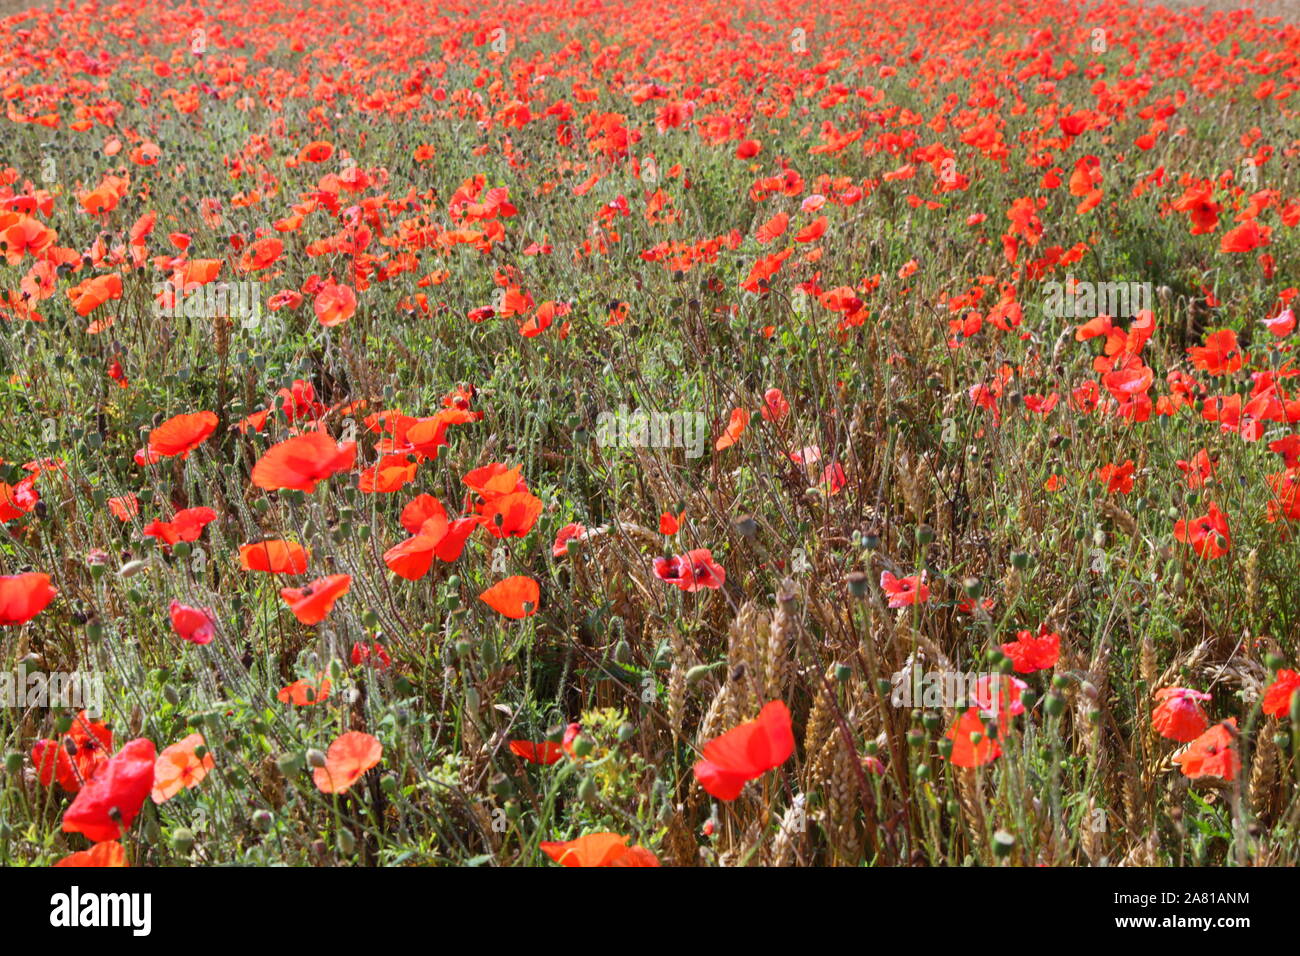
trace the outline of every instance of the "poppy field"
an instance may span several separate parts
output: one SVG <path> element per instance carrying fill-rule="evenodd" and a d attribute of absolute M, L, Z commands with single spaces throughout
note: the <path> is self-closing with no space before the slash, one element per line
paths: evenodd
<path fill-rule="evenodd" d="M 1286 6 L 1233 10 L 1096 0 L 847 0 L 843 3 L 586 0 L 505 4 L 238 0 L 215 7 L 123 0 L 23 9 L 0 18 L 0 858 L 2 866 L 1268 866 L 1300 863 L 1300 371 L 1294 356 L 1300 289 L 1300 26 Z"/>

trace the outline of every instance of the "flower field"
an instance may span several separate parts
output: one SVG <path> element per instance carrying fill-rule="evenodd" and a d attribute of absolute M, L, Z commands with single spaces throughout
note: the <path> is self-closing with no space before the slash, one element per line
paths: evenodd
<path fill-rule="evenodd" d="M 847 0 L 843 4 L 521 0 L 501 4 L 238 0 L 216 7 L 124 0 L 17 9 L 0 19 L 0 858 L 5 866 L 1268 866 L 1300 863 L 1300 334 L 1300 27 L 1292 5 L 1173 7 L 1113 0 Z"/>

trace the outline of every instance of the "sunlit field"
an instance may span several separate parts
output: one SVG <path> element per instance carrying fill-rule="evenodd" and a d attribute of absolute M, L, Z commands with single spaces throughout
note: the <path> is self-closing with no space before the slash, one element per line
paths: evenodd
<path fill-rule="evenodd" d="M 0 47 L 0 864 L 8 866 L 1256 866 L 1300 863 L 1300 370 L 1293 354 L 1300 279 L 1300 35 L 1293 4 L 1233 8 L 1002 0 L 791 2 L 252 2 L 199 6 L 129 1 L 4 9 Z"/>

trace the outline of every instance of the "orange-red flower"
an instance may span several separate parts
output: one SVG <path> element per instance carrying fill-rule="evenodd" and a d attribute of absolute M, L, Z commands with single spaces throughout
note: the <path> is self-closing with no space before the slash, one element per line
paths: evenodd
<path fill-rule="evenodd" d="M 1174 762 L 1179 764 L 1184 775 L 1193 779 L 1209 776 L 1218 777 L 1228 781 L 1234 780 L 1241 766 L 1236 744 L 1237 732 L 1236 718 L 1230 718 L 1211 727 L 1190 743 L 1184 751 L 1173 758 Z"/>
<path fill-rule="evenodd" d="M 482 601 L 504 616 L 514 619 L 521 619 L 536 613 L 539 607 L 540 588 L 535 580 L 526 576 L 514 576 L 505 579 L 482 592 L 479 596 Z"/>
<path fill-rule="evenodd" d="M 793 754 L 795 745 L 789 711 L 784 702 L 777 700 L 765 704 L 756 720 L 743 723 L 705 744 L 702 750 L 702 759 L 696 762 L 693 769 L 694 775 L 706 792 L 721 800 L 730 801 L 737 798 L 746 783 L 781 765 Z"/>
<path fill-rule="evenodd" d="M 382 759 L 383 748 L 379 740 L 370 734 L 359 732 L 347 732 L 335 739 L 327 749 L 325 766 L 314 769 L 313 780 L 321 793 L 332 794 L 345 792 Z"/>
<path fill-rule="evenodd" d="M 349 591 L 352 579 L 349 574 L 335 574 L 318 579 L 300 588 L 283 588 L 279 594 L 301 623 L 311 625 L 319 623 L 329 614 L 337 600 Z"/>
<path fill-rule="evenodd" d="M 155 804 L 163 804 L 182 790 L 197 786 L 215 766 L 214 758 L 207 750 L 204 737 L 198 733 L 192 733 L 177 743 L 166 747 L 157 757 L 151 798 Z M 201 758 L 196 751 L 200 749 L 206 751 Z"/>
<path fill-rule="evenodd" d="M 568 867 L 606 867 L 639 866 L 658 867 L 660 863 L 653 853 L 640 845 L 628 845 L 629 837 L 607 832 L 589 834 L 567 842 L 541 842 L 540 849 L 554 861 Z"/>
<path fill-rule="evenodd" d="M 338 473 L 351 469 L 356 458 L 356 442 L 337 442 L 326 433 L 312 431 L 286 440 L 270 447 L 254 465 L 251 476 L 253 484 L 257 487 L 270 490 L 294 489 L 312 493 L 319 483 Z"/>

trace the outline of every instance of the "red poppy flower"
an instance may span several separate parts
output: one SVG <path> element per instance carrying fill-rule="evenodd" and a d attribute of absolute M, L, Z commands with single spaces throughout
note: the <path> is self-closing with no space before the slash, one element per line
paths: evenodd
<path fill-rule="evenodd" d="M 1211 700 L 1210 694 L 1179 687 L 1168 687 L 1156 691 L 1154 697 L 1159 702 L 1152 713 L 1152 725 L 1162 737 L 1185 743 L 1195 739 L 1207 728 L 1209 721 L 1201 706 L 1201 702 Z"/>
<path fill-rule="evenodd" d="M 218 423 L 218 417 L 208 410 L 194 413 L 182 414 L 172 417 L 150 432 L 147 448 L 151 454 L 163 457 L 172 457 L 178 455 L 184 459 L 214 432 Z"/>
<path fill-rule="evenodd" d="M 513 576 L 499 582 L 481 593 L 479 598 L 499 613 L 511 619 L 521 619 L 536 613 L 539 607 L 540 588 L 537 582 L 528 576 Z"/>
<path fill-rule="evenodd" d="M 562 759 L 564 752 L 560 743 L 550 741 L 539 743 L 523 740 L 510 740 L 509 749 L 511 753 L 529 762 L 545 765 L 551 765 Z"/>
<path fill-rule="evenodd" d="M 129 828 L 152 789 L 157 754 L 153 742 L 144 737 L 129 742 L 103 766 L 95 776 L 82 788 L 64 814 L 62 828 L 66 832 L 80 832 L 93 842 L 119 840 Z"/>
<path fill-rule="evenodd" d="M 382 759 L 383 748 L 379 740 L 370 734 L 359 732 L 346 732 L 334 740 L 327 749 L 325 767 L 315 768 L 312 778 L 321 793 L 332 794 L 345 792 Z"/>
<path fill-rule="evenodd" d="M 92 720 L 83 709 L 76 716 L 68 732 L 56 740 L 46 739 L 37 741 L 32 750 L 31 757 L 41 783 L 49 787 L 55 779 L 66 792 L 75 793 L 108 761 L 113 749 L 113 734 L 102 721 Z"/>
<path fill-rule="evenodd" d="M 785 398 L 782 391 L 776 388 L 770 388 L 764 394 L 764 404 L 760 412 L 764 420 L 779 421 L 785 417 L 790 412 L 790 404 Z"/>
<path fill-rule="evenodd" d="M 30 572 L 16 575 L 0 575 L 0 625 L 15 625 L 27 622 L 47 607 L 59 592 L 49 584 L 49 575 L 41 573 Z"/>
<path fill-rule="evenodd" d="M 1012 661 L 1015 672 L 1026 674 L 1054 667 L 1059 657 L 1060 643 L 1060 635 L 1054 632 L 1049 632 L 1046 624 L 1042 624 L 1036 637 L 1027 630 L 1017 631 L 1017 641 L 1001 645 L 1001 650 Z"/>
<path fill-rule="evenodd" d="M 714 561 L 710 549 L 694 549 L 684 554 L 669 558 L 659 557 L 654 559 L 653 568 L 655 574 L 658 578 L 687 592 L 695 592 L 702 588 L 720 589 L 725 582 L 725 569 Z"/>
<path fill-rule="evenodd" d="M 125 851 L 121 843 L 114 841 L 96 843 L 91 849 L 72 853 L 53 864 L 54 867 L 74 867 L 78 868 L 107 867 L 119 868 L 127 867 Z"/>
<path fill-rule="evenodd" d="M 276 574 L 301 574 L 307 570 L 308 552 L 299 544 L 290 541 L 277 539 L 269 539 L 258 542 L 242 545 L 240 549 L 241 569 Z"/>
<path fill-rule="evenodd" d="M 312 431 L 286 440 L 270 447 L 254 466 L 251 473 L 252 483 L 257 487 L 270 490 L 295 489 L 309 493 L 314 492 L 318 484 L 333 475 L 351 469 L 356 458 L 356 442 L 337 443 L 327 433 Z"/>
<path fill-rule="evenodd" d="M 283 703 L 291 703 L 295 706 L 313 706 L 320 703 L 329 698 L 331 690 L 331 682 L 322 671 L 314 682 L 307 679 L 299 679 L 280 689 L 277 693 L 277 699 Z"/>
<path fill-rule="evenodd" d="M 478 512 L 482 519 L 482 524 L 495 538 L 524 537 L 531 531 L 541 513 L 543 505 L 541 499 L 526 490 L 493 497 L 481 505 Z"/>
<path fill-rule="evenodd" d="M 782 701 L 776 700 L 765 705 L 756 719 L 742 724 L 706 743 L 702 749 L 702 759 L 693 766 L 694 775 L 706 792 L 721 800 L 731 801 L 737 798 L 746 783 L 781 765 L 793 754 L 795 745 L 789 710 Z"/>
<path fill-rule="evenodd" d="M 540 849 L 554 861 L 568 867 L 604 867 L 637 866 L 659 867 L 660 863 L 652 852 L 639 845 L 628 846 L 629 837 L 607 832 L 589 834 L 568 842 L 541 842 Z"/>
<path fill-rule="evenodd" d="M 569 540 L 581 542 L 587 538 L 587 527 L 577 523 L 572 523 L 562 527 L 557 534 L 552 547 L 552 556 L 557 559 L 565 557 L 569 551 L 567 547 Z"/>
<path fill-rule="evenodd" d="M 391 658 L 385 646 L 377 641 L 371 644 L 359 641 L 354 643 L 350 656 L 351 663 L 355 666 L 360 666 L 368 663 L 377 670 L 384 670 L 391 666 Z"/>
<path fill-rule="evenodd" d="M 735 408 L 731 413 L 728 425 L 723 435 L 719 437 L 715 443 L 715 450 L 723 450 L 735 444 L 743 434 L 747 426 L 750 417 L 749 412 L 742 408 Z"/>
<path fill-rule="evenodd" d="M 944 736 L 954 744 L 948 760 L 955 766 L 966 768 L 973 768 L 990 763 L 1002 755 L 998 741 L 988 736 L 987 729 L 978 707 L 970 707 L 958 719 Z"/>
<path fill-rule="evenodd" d="M 173 599 L 169 606 L 169 615 L 173 629 L 183 640 L 200 645 L 206 645 L 212 641 L 215 630 L 215 615 L 211 608 L 199 608 L 182 604 Z"/>
<path fill-rule="evenodd" d="M 1226 516 L 1219 509 L 1216 504 L 1210 502 L 1207 514 L 1190 520 L 1180 520 L 1175 523 L 1174 534 L 1176 540 L 1190 545 L 1199 557 L 1209 560 L 1218 558 L 1227 553 L 1231 545 L 1231 540 Z"/>
<path fill-rule="evenodd" d="M 1280 719 L 1288 716 L 1294 695 L 1300 692 L 1300 672 L 1281 668 L 1277 673 L 1274 682 L 1266 688 L 1263 700 L 1263 713 Z"/>
<path fill-rule="evenodd" d="M 318 579 L 301 588 L 285 588 L 280 590 L 280 595 L 301 623 L 311 625 L 318 624 L 329 614 L 337 600 L 349 591 L 351 584 L 351 576 L 346 574 L 335 574 Z"/>
<path fill-rule="evenodd" d="M 169 746 L 160 753 L 155 763 L 155 772 L 151 796 L 155 805 L 165 803 L 182 790 L 197 786 L 216 765 L 210 751 L 200 758 L 196 751 L 200 748 L 207 749 L 204 737 L 198 733 L 192 733 L 177 743 Z"/>
<path fill-rule="evenodd" d="M 217 516 L 214 510 L 208 507 L 201 506 L 178 511 L 169 522 L 155 520 L 146 525 L 142 532 L 145 536 L 157 538 L 170 546 L 182 541 L 189 542 L 197 540 L 205 526 L 215 520 Z"/>
<path fill-rule="evenodd" d="M 887 571 L 883 571 L 880 580 L 880 586 L 888 599 L 888 608 L 895 609 L 925 603 L 929 596 L 929 589 L 925 582 L 925 573 L 899 578 Z"/>
<path fill-rule="evenodd" d="M 1219 777 L 1227 781 L 1234 780 L 1241 766 L 1236 746 L 1237 726 L 1236 717 L 1215 725 L 1193 740 L 1185 750 L 1172 759 L 1179 764 L 1184 775 L 1192 779 L 1209 776 Z"/>
<path fill-rule="evenodd" d="M 357 302 L 355 293 L 350 286 L 327 282 L 316 295 L 313 304 L 313 309 L 321 325 L 328 327 L 337 326 L 352 317 L 356 310 Z"/>

